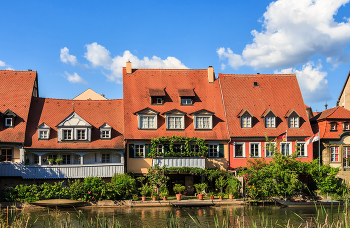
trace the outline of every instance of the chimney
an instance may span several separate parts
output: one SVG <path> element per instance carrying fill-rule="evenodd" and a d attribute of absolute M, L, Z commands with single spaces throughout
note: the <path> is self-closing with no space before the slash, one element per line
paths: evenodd
<path fill-rule="evenodd" d="M 208 79 L 209 83 L 214 83 L 215 76 L 214 72 L 214 68 L 211 66 L 209 66 L 208 69 Z"/>
<path fill-rule="evenodd" d="M 103 94 L 100 95 L 103 97 L 105 97 L 105 95 Z"/>
<path fill-rule="evenodd" d="M 126 72 L 127 74 L 131 74 L 132 73 L 131 62 L 129 61 L 127 62 L 126 63 Z"/>

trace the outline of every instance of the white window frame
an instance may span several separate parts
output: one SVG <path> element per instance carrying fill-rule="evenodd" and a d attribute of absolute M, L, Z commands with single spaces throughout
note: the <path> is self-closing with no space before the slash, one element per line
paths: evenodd
<path fill-rule="evenodd" d="M 163 104 L 163 98 L 159 97 L 157 97 L 156 100 L 156 104 L 160 105 Z M 160 101 L 160 102 L 159 103 L 159 101 Z"/>
<path fill-rule="evenodd" d="M 14 150 L 11 148 L 2 148 L 0 149 L 0 155 L 2 155 L 2 151 L 1 150 L 4 150 L 2 149 L 6 150 L 10 150 L 11 152 L 11 156 L 10 154 L 11 158 L 11 161 L 7 161 L 7 159 L 8 155 L 4 156 L 5 158 L 5 160 L 4 161 L 0 160 L 0 162 L 12 162 L 14 159 Z"/>
<path fill-rule="evenodd" d="M 101 156 L 101 163 L 111 163 L 112 158 L 110 153 L 102 153 Z M 106 159 L 106 155 L 108 158 L 109 159 Z M 105 160 L 104 158 L 105 156 Z"/>
<path fill-rule="evenodd" d="M 157 129 L 157 115 L 138 115 L 138 129 L 153 129 Z M 143 128 L 145 127 L 142 126 L 142 121 L 140 120 L 144 117 L 148 117 L 146 118 L 153 117 L 154 119 L 154 125 L 153 127 L 149 127 L 149 124 L 148 126 L 148 122 L 147 120 L 147 125 L 148 127 Z"/>
<path fill-rule="evenodd" d="M 331 131 L 336 131 L 337 129 L 337 123 L 335 122 L 331 122 L 330 125 L 331 125 L 330 128 Z"/>
<path fill-rule="evenodd" d="M 166 118 L 166 128 L 170 130 L 180 130 L 184 129 L 185 124 L 184 119 L 185 119 L 184 115 L 167 115 Z M 170 128 L 169 123 L 170 118 L 181 118 L 181 124 L 180 128 Z M 175 121 L 174 124 L 176 127 Z"/>
<path fill-rule="evenodd" d="M 297 147 L 301 145 L 298 144 L 303 144 L 304 154 L 305 155 L 300 155 L 300 151 L 298 151 L 298 155 L 296 156 L 301 157 L 307 157 L 307 146 L 305 142 L 297 142 Z"/>
<path fill-rule="evenodd" d="M 143 146 L 143 151 L 142 154 L 144 155 L 139 158 L 145 158 L 145 143 L 134 143 L 134 149 L 133 154 L 134 152 L 134 158 L 138 158 L 140 157 L 136 155 L 136 147 L 139 146 Z"/>
<path fill-rule="evenodd" d="M 286 156 L 289 155 L 291 155 L 292 143 L 290 142 L 281 142 L 280 145 L 280 153 Z M 288 148 L 288 154 L 285 154 L 282 150 L 282 145 L 284 145 L 285 144 L 289 146 L 284 148 Z"/>
<path fill-rule="evenodd" d="M 252 117 L 248 116 L 244 117 L 242 115 L 241 120 L 241 127 L 244 128 L 251 128 L 252 126 Z M 244 121 L 245 120 L 247 121 Z"/>
<path fill-rule="evenodd" d="M 74 133 L 73 128 L 62 128 L 61 131 L 62 140 L 70 140 L 70 141 L 74 139 Z M 64 131 L 66 130 L 70 130 L 71 132 L 71 138 L 70 139 L 66 139 L 64 135 Z"/>
<path fill-rule="evenodd" d="M 82 141 L 87 140 L 88 135 L 87 137 L 88 132 L 87 128 L 75 128 L 75 135 L 72 137 L 76 140 Z M 78 139 L 78 130 L 82 130 L 85 131 L 85 137 L 82 139 Z"/>
<path fill-rule="evenodd" d="M 299 128 L 299 117 L 289 117 L 289 128 Z"/>
<path fill-rule="evenodd" d="M 348 122 L 343 122 L 343 130 L 350 130 L 350 123 Z"/>
<path fill-rule="evenodd" d="M 10 127 L 13 126 L 13 118 L 5 118 L 5 125 L 6 127 Z M 8 122 L 6 121 L 10 120 L 10 124 L 8 124 Z"/>
<path fill-rule="evenodd" d="M 271 146 L 276 148 L 276 142 L 265 142 L 265 157 L 267 158 L 271 158 L 273 155 L 270 150 L 272 148 L 268 148 L 268 146 Z"/>
<path fill-rule="evenodd" d="M 49 130 L 43 129 L 39 129 L 38 132 L 38 139 L 49 139 Z M 46 132 L 46 137 L 42 137 L 41 133 L 43 133 Z"/>
<path fill-rule="evenodd" d="M 211 158 L 219 158 L 220 156 L 220 150 L 219 143 L 208 143 L 208 157 Z M 216 147 L 216 152 L 211 152 L 214 154 L 216 153 L 216 156 L 210 156 L 210 149 L 211 145 L 213 148 Z"/>
<path fill-rule="evenodd" d="M 71 161 L 71 155 L 69 154 L 62 154 L 61 157 L 63 159 L 62 164 L 68 165 L 67 164 L 69 165 L 72 164 Z M 69 156 L 69 163 L 67 163 L 68 160 L 67 159 Z"/>
<path fill-rule="evenodd" d="M 198 115 L 194 116 L 194 128 L 197 129 L 212 129 L 212 115 L 208 116 L 209 115 Z M 200 119 L 201 118 L 210 118 L 208 119 L 209 125 L 210 126 L 206 127 L 198 127 L 198 119 Z M 204 124 L 202 125 L 204 126 Z"/>
<path fill-rule="evenodd" d="M 276 117 L 265 117 L 265 124 L 266 128 L 275 128 L 276 126 Z M 269 120 L 270 118 L 271 122 L 269 123 L 268 119 Z"/>
<path fill-rule="evenodd" d="M 157 153 L 162 153 L 163 155 L 164 151 L 164 145 L 162 144 L 157 144 L 157 150 L 156 148 Z"/>
<path fill-rule="evenodd" d="M 250 142 L 249 145 L 249 156 L 253 158 L 257 158 L 261 157 L 261 143 L 259 142 Z M 252 152 L 252 144 L 258 144 L 258 156 L 253 156 L 251 152 Z"/>
<path fill-rule="evenodd" d="M 196 152 L 197 153 L 201 151 L 200 145 L 199 147 L 197 144 L 191 144 L 190 146 L 191 150 L 190 148 L 191 152 Z"/>
<path fill-rule="evenodd" d="M 100 129 L 100 138 L 103 139 L 110 139 L 111 137 L 111 129 Z M 108 132 L 108 136 L 106 136 L 107 134 Z"/>
<path fill-rule="evenodd" d="M 339 151 L 340 147 L 338 146 L 331 146 L 330 149 L 330 153 L 331 159 L 330 157 L 330 162 L 340 162 L 340 153 Z M 336 153 L 336 149 L 335 151 L 336 147 L 338 149 L 338 153 Z M 338 159 L 336 161 L 335 158 L 336 160 L 336 155 L 338 155 Z M 334 161 L 333 159 L 334 157 Z"/>
<path fill-rule="evenodd" d="M 233 144 L 234 148 L 234 158 L 244 158 L 246 157 L 245 142 L 236 142 Z M 242 156 L 236 156 L 236 145 L 242 145 Z"/>

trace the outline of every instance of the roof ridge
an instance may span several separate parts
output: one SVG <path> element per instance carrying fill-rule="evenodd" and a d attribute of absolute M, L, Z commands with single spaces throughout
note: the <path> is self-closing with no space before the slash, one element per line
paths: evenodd
<path fill-rule="evenodd" d="M 6 70 L 0 69 L 0 71 L 5 71 L 18 72 L 38 72 L 35 70 L 30 70 L 32 71 L 25 70 L 27 71 L 23 70 L 8 70 L 4 69 Z"/>
<path fill-rule="evenodd" d="M 290 76 L 294 76 L 297 74 L 227 74 L 219 73 L 220 76 L 278 76 L 282 77 L 283 75 L 283 77 Z"/>

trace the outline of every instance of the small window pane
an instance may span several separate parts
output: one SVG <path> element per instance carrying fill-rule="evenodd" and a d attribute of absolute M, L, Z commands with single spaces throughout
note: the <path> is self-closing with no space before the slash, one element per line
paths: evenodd
<path fill-rule="evenodd" d="M 334 162 L 339 162 L 339 147 L 331 147 L 331 161 Z"/>
<path fill-rule="evenodd" d="M 235 147 L 235 157 L 243 157 L 243 144 L 236 144 Z"/>
<path fill-rule="evenodd" d="M 102 154 L 102 163 L 110 163 L 110 154 Z"/>
<path fill-rule="evenodd" d="M 72 130 L 63 130 L 63 139 L 66 140 L 71 140 L 72 138 Z"/>
<path fill-rule="evenodd" d="M 75 155 L 74 158 L 74 164 L 80 164 L 81 163 L 80 159 L 80 155 Z"/>
<path fill-rule="evenodd" d="M 192 99 L 188 98 L 182 98 L 181 101 L 182 106 L 183 105 L 187 105 L 192 104 Z"/>
<path fill-rule="evenodd" d="M 250 146 L 250 153 L 251 157 L 259 157 L 259 143 L 251 143 Z"/>
<path fill-rule="evenodd" d="M 12 149 L 1 149 L 2 161 L 8 162 L 12 161 Z"/>
<path fill-rule="evenodd" d="M 135 157 L 144 157 L 144 145 L 142 144 L 135 144 L 134 147 Z"/>
<path fill-rule="evenodd" d="M 86 130 L 77 130 L 77 139 L 80 140 L 85 140 L 86 138 Z"/>
<path fill-rule="evenodd" d="M 215 144 L 209 144 L 208 147 L 208 153 L 209 157 L 219 157 L 219 145 Z"/>

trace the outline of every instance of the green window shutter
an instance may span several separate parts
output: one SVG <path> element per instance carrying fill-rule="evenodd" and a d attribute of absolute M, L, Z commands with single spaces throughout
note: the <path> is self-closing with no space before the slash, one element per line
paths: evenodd
<path fill-rule="evenodd" d="M 224 145 L 223 144 L 219 144 L 219 157 L 221 158 L 225 157 L 224 152 Z"/>
<path fill-rule="evenodd" d="M 208 159 L 209 157 L 209 145 L 207 144 L 204 145 L 208 148 L 208 149 L 207 153 L 208 151 L 207 155 Z"/>
<path fill-rule="evenodd" d="M 129 158 L 134 158 L 134 144 L 129 144 Z"/>
<path fill-rule="evenodd" d="M 169 150 L 169 144 L 164 144 L 163 147 L 164 157 L 165 155 Z"/>
<path fill-rule="evenodd" d="M 148 155 L 150 151 L 150 144 L 145 144 L 145 158 L 148 158 Z"/>

